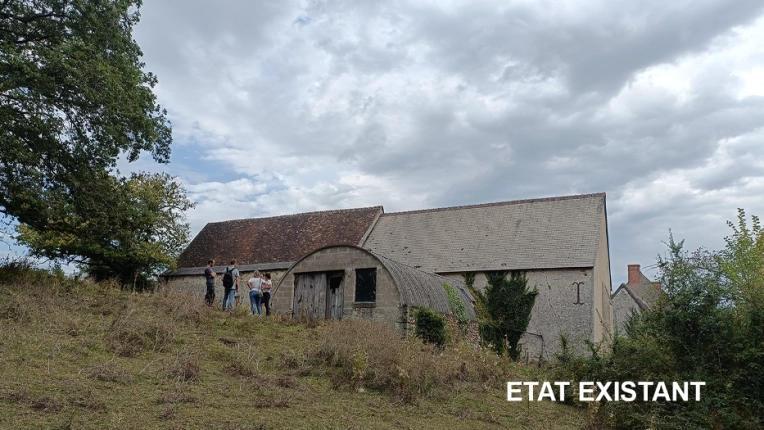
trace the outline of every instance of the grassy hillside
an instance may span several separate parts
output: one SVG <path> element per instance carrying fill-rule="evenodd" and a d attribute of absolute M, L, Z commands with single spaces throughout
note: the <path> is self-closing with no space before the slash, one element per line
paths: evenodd
<path fill-rule="evenodd" d="M 230 314 L 204 306 L 200 301 L 168 293 L 130 294 L 107 284 L 89 284 L 30 270 L 0 269 L 0 428 L 204 428 L 237 429 L 318 428 L 500 428 L 577 429 L 586 419 L 581 410 L 553 403 L 507 403 L 506 381 L 544 378 L 533 369 L 509 363 L 491 353 L 453 344 L 441 352 L 413 340 L 403 340 L 380 326 L 359 320 L 307 325 L 275 318 L 251 318 L 244 307 Z"/>

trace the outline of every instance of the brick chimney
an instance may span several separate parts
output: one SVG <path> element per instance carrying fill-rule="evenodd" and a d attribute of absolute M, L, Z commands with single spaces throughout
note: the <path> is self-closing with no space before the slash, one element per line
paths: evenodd
<path fill-rule="evenodd" d="M 627 284 L 631 285 L 632 284 L 640 284 L 641 280 L 640 265 L 638 264 L 631 264 L 627 266 L 628 268 L 628 280 Z"/>

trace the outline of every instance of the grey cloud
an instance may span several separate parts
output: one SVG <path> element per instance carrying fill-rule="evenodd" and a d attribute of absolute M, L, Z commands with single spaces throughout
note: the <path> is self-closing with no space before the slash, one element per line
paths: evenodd
<path fill-rule="evenodd" d="M 708 65 L 686 82 L 688 94 L 682 101 L 671 91 L 639 92 L 639 73 L 655 65 L 674 67 L 697 54 L 718 55 L 735 36 L 732 30 L 761 18 L 763 3 L 757 0 L 673 2 L 581 2 L 579 10 L 543 9 L 529 2 L 469 3 L 446 12 L 437 6 L 400 2 L 310 2 L 303 8 L 291 3 L 147 3 L 136 35 L 146 54 L 147 68 L 160 76 L 160 102 L 170 110 L 177 134 L 209 156 L 236 167 L 237 174 L 260 179 L 241 159 L 266 156 L 274 175 L 267 192 L 255 199 L 271 213 L 351 206 L 365 200 L 354 186 L 338 183 L 337 174 L 350 171 L 377 179 L 400 195 L 386 210 L 418 208 L 602 191 L 608 191 L 613 249 L 646 255 L 647 241 L 663 240 L 672 224 L 690 222 L 694 213 L 709 212 L 723 200 L 713 193 L 727 190 L 733 196 L 747 179 L 764 175 L 755 158 L 761 153 L 745 145 L 731 147 L 735 165 L 704 171 L 723 139 L 749 135 L 763 126 L 764 97 L 738 98 L 739 81 L 728 64 Z M 677 197 L 675 201 L 658 202 L 636 213 L 624 200 L 630 187 L 647 189 L 661 173 L 699 169 L 701 173 L 689 180 L 702 194 Z M 297 174 L 299 168 L 315 169 L 319 173 Z M 626 114 L 610 106 L 621 102 Z M 619 266 L 626 258 L 613 256 Z"/>

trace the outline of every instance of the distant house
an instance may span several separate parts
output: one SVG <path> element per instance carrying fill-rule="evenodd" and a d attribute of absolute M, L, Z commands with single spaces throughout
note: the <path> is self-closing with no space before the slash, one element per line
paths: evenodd
<path fill-rule="evenodd" d="M 208 258 L 215 258 L 222 265 L 232 258 L 239 259 L 241 270 L 267 269 L 277 274 L 273 295 L 274 309 L 287 315 L 323 318 L 369 318 L 387 321 L 391 325 L 402 329 L 409 309 L 426 304 L 447 315 L 451 311 L 444 305 L 443 282 L 461 288 L 467 274 L 475 275 L 475 287 L 481 291 L 486 285 L 486 271 L 521 271 L 526 273 L 529 287 L 539 291 L 523 341 L 524 350 L 529 356 L 550 358 L 558 348 L 561 335 L 565 335 L 576 352 L 585 353 L 585 341 L 601 342 L 612 330 L 611 287 L 605 194 L 601 193 L 384 214 L 381 207 L 332 211 L 215 223 L 206 226 L 179 259 L 179 270 L 165 275 L 168 282 L 204 294 L 203 268 Z M 377 298 L 373 301 L 363 294 L 368 285 L 360 281 L 372 268 L 377 278 Z"/>
<path fill-rule="evenodd" d="M 205 226 L 179 257 L 177 270 L 163 274 L 162 277 L 168 285 L 176 289 L 185 290 L 202 297 L 205 291 L 204 269 L 209 259 L 216 260 L 215 270 L 221 274 L 232 259 L 236 259 L 244 283 L 255 270 L 270 272 L 275 286 L 291 265 L 310 252 L 329 245 L 359 245 L 363 242 L 383 210 L 381 206 L 364 208 L 325 211 L 261 218 L 243 219 L 210 223 Z M 222 275 L 217 280 L 217 297 L 222 297 Z"/>
<path fill-rule="evenodd" d="M 628 278 L 627 283 L 621 284 L 612 296 L 614 323 L 616 328 L 620 334 L 624 334 L 625 330 L 625 324 L 629 316 L 633 312 L 641 312 L 650 309 L 658 299 L 661 292 L 661 283 L 649 280 L 641 271 L 641 266 L 638 264 L 632 264 L 627 266 L 628 270 Z"/>
<path fill-rule="evenodd" d="M 451 286 L 464 304 L 470 319 L 475 320 L 472 298 L 465 288 L 464 282 L 439 276 L 410 267 L 357 246 L 343 245 L 325 247 L 308 254 L 293 265 L 283 277 L 273 293 L 273 306 L 276 311 L 289 314 L 296 318 L 340 319 L 347 318 L 362 318 L 374 320 L 387 324 L 403 334 L 410 332 L 413 310 L 422 306 L 427 306 L 441 314 L 452 315 L 444 285 Z"/>

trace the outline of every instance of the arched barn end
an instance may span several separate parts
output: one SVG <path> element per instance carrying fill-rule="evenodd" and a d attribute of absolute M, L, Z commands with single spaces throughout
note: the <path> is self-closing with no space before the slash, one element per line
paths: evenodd
<path fill-rule="evenodd" d="M 276 312 L 296 318 L 334 319 L 363 318 L 381 322 L 405 334 L 411 330 L 411 312 L 416 308 L 425 305 L 442 314 L 452 315 L 443 283 L 449 285 L 457 291 L 471 320 L 475 320 L 473 304 L 463 282 L 422 271 L 376 254 L 357 246 L 341 245 L 321 248 L 306 255 L 289 268 L 272 293 L 273 308 Z"/>

